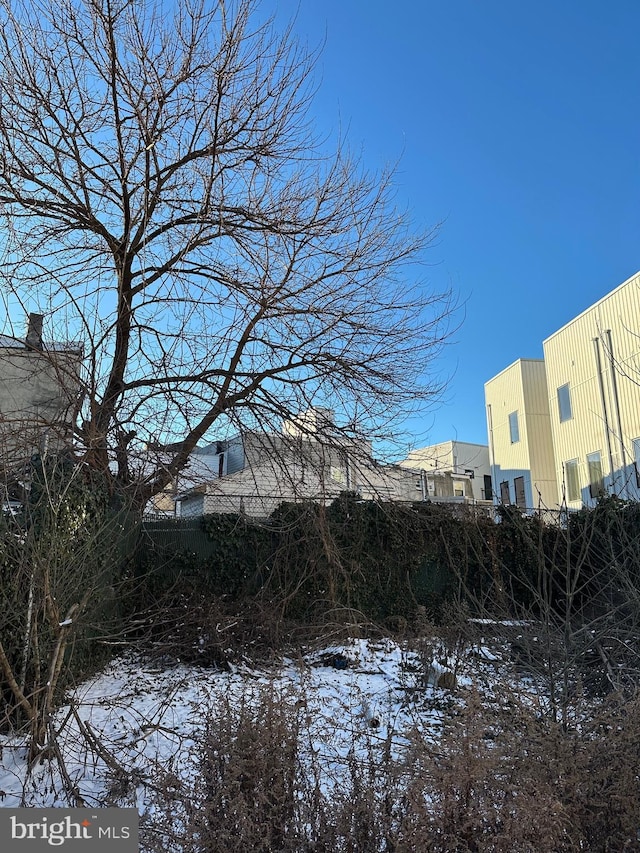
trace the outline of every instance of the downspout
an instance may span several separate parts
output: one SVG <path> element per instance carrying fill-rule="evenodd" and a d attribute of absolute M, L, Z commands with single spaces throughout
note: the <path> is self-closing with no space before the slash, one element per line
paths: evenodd
<path fill-rule="evenodd" d="M 495 471 L 495 465 L 494 442 L 493 435 L 492 412 L 491 404 L 487 404 L 487 413 L 490 453 L 490 465 L 492 489 L 492 501 L 494 505 L 497 503 L 497 495 L 496 480 L 494 475 Z"/>
<path fill-rule="evenodd" d="M 623 436 L 616 372 L 611 329 L 606 329 L 605 333 L 607 337 L 608 351 L 610 369 L 614 402 L 615 411 L 618 429 L 618 440 L 620 448 L 623 482 L 622 487 L 626 492 L 628 497 L 630 497 L 626 473 L 627 464 Z"/>
<path fill-rule="evenodd" d="M 614 469 L 613 462 L 609 424 L 607 412 L 604 387 L 602 379 L 602 367 L 599 340 L 596 336 L 593 340 L 595 353 L 597 372 L 597 377 L 600 395 L 603 419 L 605 427 L 605 435 L 609 465 L 609 474 L 613 490 L 615 491 Z"/>

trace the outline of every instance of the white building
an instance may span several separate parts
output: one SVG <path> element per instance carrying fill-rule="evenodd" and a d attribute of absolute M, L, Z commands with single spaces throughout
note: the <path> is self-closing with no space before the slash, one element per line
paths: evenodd
<path fill-rule="evenodd" d="M 399 464 L 404 467 L 425 471 L 429 481 L 429 495 L 436 496 L 437 481 L 432 475 L 450 474 L 452 482 L 452 496 L 468 497 L 470 486 L 472 498 L 477 501 L 492 500 L 492 486 L 488 445 L 450 440 L 414 450 Z"/>
<path fill-rule="evenodd" d="M 250 516 L 267 517 L 280 503 L 307 500 L 329 503 L 345 491 L 357 493 L 361 498 L 388 501 L 417 501 L 430 499 L 460 503 L 473 502 L 472 479 L 469 474 L 456 476 L 446 472 L 431 473 L 405 466 L 380 464 L 374 460 L 370 442 L 347 438 L 337 430 L 331 436 L 331 413 L 327 410 L 313 411 L 285 423 L 281 434 L 250 432 L 217 442 L 196 452 L 201 464 L 205 463 L 212 474 L 207 480 L 178 492 L 176 496 L 176 515 L 192 516 L 221 512 L 242 512 Z M 459 493 L 454 495 L 454 484 Z"/>

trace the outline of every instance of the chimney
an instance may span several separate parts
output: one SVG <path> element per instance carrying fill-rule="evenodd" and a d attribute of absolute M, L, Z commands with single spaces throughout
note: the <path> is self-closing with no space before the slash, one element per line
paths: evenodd
<path fill-rule="evenodd" d="M 25 343 L 27 348 L 34 350 L 42 350 L 43 346 L 42 338 L 43 324 L 43 314 L 31 313 L 29 314 L 28 329 Z"/>

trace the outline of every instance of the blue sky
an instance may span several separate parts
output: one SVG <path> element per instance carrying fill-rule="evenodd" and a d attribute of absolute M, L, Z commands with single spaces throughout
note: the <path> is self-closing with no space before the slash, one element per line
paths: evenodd
<path fill-rule="evenodd" d="M 536 4 L 497 0 L 397 0 L 393 5 L 377 0 L 280 0 L 276 3 L 279 14 L 297 14 L 295 32 L 312 46 L 327 40 L 318 68 L 319 88 L 314 110 L 319 129 L 336 130 L 347 125 L 351 148 L 361 149 L 364 163 L 374 169 L 401 158 L 397 177 L 398 199 L 409 207 L 418 227 L 444 221 L 437 243 L 430 251 L 429 279 L 435 291 L 451 285 L 465 306 L 461 325 L 443 355 L 442 372 L 452 375 L 445 402 L 431 415 L 408 424 L 421 445 L 450 438 L 486 443 L 483 383 L 518 357 L 542 357 L 542 340 L 640 268 L 640 62 L 636 45 L 640 26 L 640 3 L 634 0 L 605 3 L 592 0 L 538 0 Z"/>

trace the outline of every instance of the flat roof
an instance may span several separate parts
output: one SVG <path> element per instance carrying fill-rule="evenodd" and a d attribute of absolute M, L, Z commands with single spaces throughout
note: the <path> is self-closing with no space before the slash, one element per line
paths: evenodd
<path fill-rule="evenodd" d="M 496 374 L 484 383 L 485 387 L 506 372 L 512 369 L 523 362 L 542 363 L 544 364 L 544 358 L 519 358 Z"/>
<path fill-rule="evenodd" d="M 570 320 L 559 329 L 554 332 L 543 340 L 543 345 L 557 335 L 587 314 L 595 309 L 604 303 L 618 292 L 632 283 L 632 282 L 640 277 L 640 271 L 638 271 L 615 288 L 602 297 L 575 317 Z"/>

